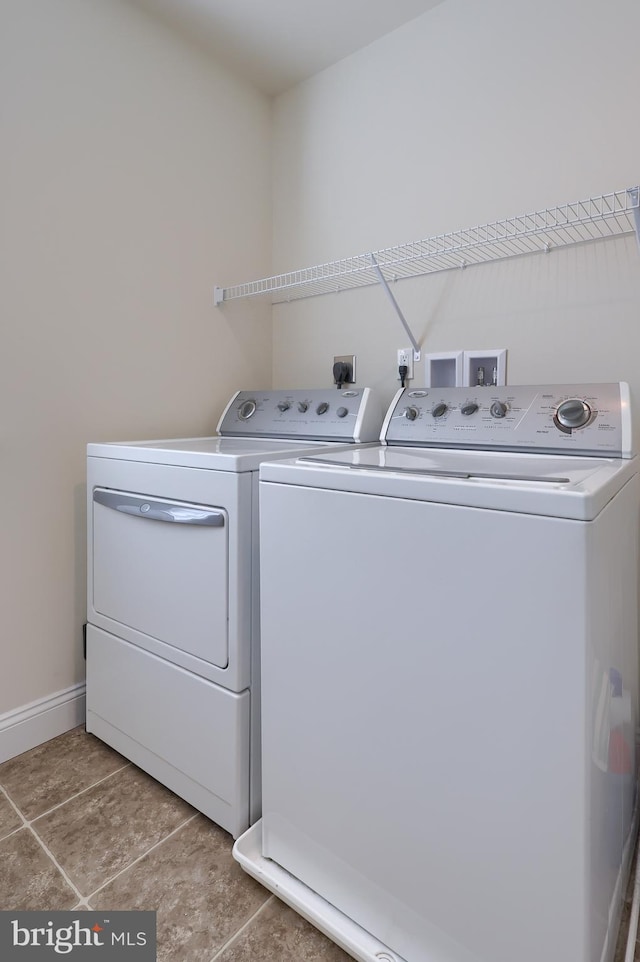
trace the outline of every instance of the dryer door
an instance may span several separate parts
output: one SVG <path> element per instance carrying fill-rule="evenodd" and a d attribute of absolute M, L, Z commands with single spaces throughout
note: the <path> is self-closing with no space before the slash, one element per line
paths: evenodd
<path fill-rule="evenodd" d="M 228 518 L 226 512 L 218 507 L 144 497 L 134 493 L 95 487 L 93 494 L 93 601 L 96 612 L 120 624 L 221 668 L 228 665 Z"/>

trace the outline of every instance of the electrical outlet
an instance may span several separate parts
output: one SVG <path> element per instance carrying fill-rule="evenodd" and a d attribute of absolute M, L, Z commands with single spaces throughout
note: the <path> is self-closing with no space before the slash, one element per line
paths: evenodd
<path fill-rule="evenodd" d="M 414 373 L 414 356 L 412 348 L 408 348 L 404 349 L 398 349 L 397 354 L 397 364 L 398 368 L 401 366 L 406 366 L 407 372 L 405 376 L 405 380 L 413 379 Z M 398 376 L 397 380 L 400 380 L 399 374 Z"/>
<path fill-rule="evenodd" d="M 349 373 L 344 382 L 346 384 L 355 384 L 356 380 L 356 355 L 343 355 L 341 356 L 334 356 L 334 366 L 339 363 L 348 365 Z M 335 382 L 335 375 L 334 380 Z"/>

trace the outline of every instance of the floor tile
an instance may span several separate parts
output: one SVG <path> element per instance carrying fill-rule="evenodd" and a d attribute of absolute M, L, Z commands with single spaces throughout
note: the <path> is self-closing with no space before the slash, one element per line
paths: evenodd
<path fill-rule="evenodd" d="M 269 897 L 270 893 L 247 875 L 233 858 L 231 851 L 233 842 L 232 837 L 203 816 L 198 816 L 90 899 L 91 908 L 107 910 L 134 909 L 157 910 L 158 962 L 187 958 L 191 962 L 208 962 L 219 948 L 246 922 Z"/>
<path fill-rule="evenodd" d="M 35 818 L 128 763 L 125 759 L 94 736 L 86 733 L 84 728 L 76 728 L 10 760 L 0 765 L 0 783 L 28 821 Z"/>
<path fill-rule="evenodd" d="M 302 962 L 353 962 L 351 957 L 300 916 L 275 897 L 231 945 L 219 957 L 218 962 Z"/>
<path fill-rule="evenodd" d="M 0 910 L 67 910 L 77 904 L 78 898 L 54 864 L 44 851 L 27 827 L 0 841 Z"/>
<path fill-rule="evenodd" d="M 175 829 L 195 812 L 189 805 L 134 766 L 129 766 L 51 812 L 34 821 L 32 827 L 43 840 L 61 866 L 85 897 L 90 894 Z"/>
<path fill-rule="evenodd" d="M 4 795 L 0 792 L 0 839 L 6 836 L 20 827 L 23 823 L 13 807 Z"/>

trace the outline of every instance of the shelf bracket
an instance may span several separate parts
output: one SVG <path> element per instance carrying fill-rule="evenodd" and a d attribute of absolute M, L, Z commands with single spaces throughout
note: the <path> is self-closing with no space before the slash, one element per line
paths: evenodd
<path fill-rule="evenodd" d="M 633 206 L 633 212 L 636 236 L 639 248 L 640 248 L 640 187 L 636 186 L 627 190 L 631 202 Z"/>
<path fill-rule="evenodd" d="M 214 306 L 218 307 L 223 303 L 224 299 L 224 289 L 218 286 L 214 286 Z"/>
<path fill-rule="evenodd" d="M 420 361 L 421 355 L 421 350 L 385 278 L 381 270 L 373 253 L 369 253 L 369 257 L 372 263 L 373 269 L 377 277 L 399 318 L 410 341 L 413 348 L 414 357 L 414 361 Z"/>

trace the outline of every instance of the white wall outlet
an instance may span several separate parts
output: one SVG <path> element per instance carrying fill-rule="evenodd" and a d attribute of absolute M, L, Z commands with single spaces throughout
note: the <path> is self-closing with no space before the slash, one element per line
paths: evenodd
<path fill-rule="evenodd" d="M 406 366 L 407 372 L 405 376 L 405 380 L 413 379 L 414 375 L 414 354 L 412 348 L 407 348 L 403 349 L 398 349 L 397 354 L 397 364 L 398 368 L 401 366 Z M 398 375 L 397 379 L 400 380 L 400 376 Z"/>
<path fill-rule="evenodd" d="M 334 356 L 334 383 L 336 383 L 335 372 L 335 364 L 346 364 L 348 368 L 348 373 L 343 383 L 346 384 L 356 384 L 356 355 L 342 355 L 340 356 Z"/>

